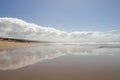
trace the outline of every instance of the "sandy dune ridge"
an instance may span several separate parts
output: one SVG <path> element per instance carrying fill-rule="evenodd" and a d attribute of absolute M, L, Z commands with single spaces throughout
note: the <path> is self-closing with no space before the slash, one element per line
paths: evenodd
<path fill-rule="evenodd" d="M 0 38 L 0 50 L 4 49 L 8 49 L 19 48 L 30 47 L 31 46 L 40 45 L 40 43 L 45 43 L 41 41 L 39 41 L 25 40 L 19 39 L 5 38 Z"/>

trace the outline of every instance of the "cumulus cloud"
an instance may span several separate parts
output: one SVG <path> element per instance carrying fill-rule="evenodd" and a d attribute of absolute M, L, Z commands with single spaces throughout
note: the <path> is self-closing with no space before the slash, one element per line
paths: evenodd
<path fill-rule="evenodd" d="M 29 48 L 17 49 L 4 50 L 0 51 L 0 70 L 12 70 L 17 69 L 30 65 L 40 62 L 44 60 L 52 59 L 65 55 L 73 55 L 90 56 L 98 56 L 107 55 L 111 56 L 115 55 L 119 55 L 120 51 L 120 44 L 119 46 L 113 45 L 101 45 L 97 44 L 93 45 L 83 45 L 85 46 L 77 45 L 55 45 L 51 44 L 53 45 L 46 45 L 48 46 L 42 45 L 38 46 Z"/>
<path fill-rule="evenodd" d="M 53 41 L 119 41 L 120 39 L 120 34 L 118 34 L 107 32 L 106 33 L 102 32 L 96 32 L 90 31 L 84 32 L 86 31 L 80 32 L 67 32 L 55 29 L 56 28 L 46 27 L 41 26 L 31 23 L 29 23 L 23 20 L 15 18 L 7 18 L 3 17 L 5 18 L 0 18 L 0 37 L 5 37 L 16 38 L 23 39 L 38 40 Z"/>

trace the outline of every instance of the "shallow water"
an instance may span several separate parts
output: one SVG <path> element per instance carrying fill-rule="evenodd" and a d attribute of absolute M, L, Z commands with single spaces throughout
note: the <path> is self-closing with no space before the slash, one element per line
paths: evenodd
<path fill-rule="evenodd" d="M 50 45 L 45 44 L 47 45 L 42 45 L 34 47 L 24 48 L 19 49 L 15 49 L 1 50 L 0 53 L 0 80 L 120 80 L 120 45 L 114 44 L 89 44 L 91 45 L 86 44 L 82 45 L 78 44 L 72 45 L 73 44 L 68 45 L 58 44 L 48 44 Z"/>

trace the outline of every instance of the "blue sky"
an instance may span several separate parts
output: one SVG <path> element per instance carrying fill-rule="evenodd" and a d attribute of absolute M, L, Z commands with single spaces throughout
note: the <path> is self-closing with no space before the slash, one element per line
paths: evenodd
<path fill-rule="evenodd" d="M 0 17 L 10 17 L 19 18 L 42 26 L 53 27 L 61 30 L 68 31 L 102 31 L 119 30 L 120 28 L 120 0 L 0 0 Z"/>

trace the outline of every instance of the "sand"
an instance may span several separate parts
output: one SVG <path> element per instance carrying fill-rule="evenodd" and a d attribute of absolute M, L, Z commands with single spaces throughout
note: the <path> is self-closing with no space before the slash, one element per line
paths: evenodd
<path fill-rule="evenodd" d="M 0 69 L 0 80 L 120 80 L 120 57 L 116 56 L 118 57 L 101 56 L 81 56 L 75 55 L 77 56 L 64 56 L 50 60 L 46 60 L 36 64 L 19 69 L 15 70 L 9 70 L 1 71 Z M 17 58 L 21 59 L 18 57 L 17 57 Z"/>
<path fill-rule="evenodd" d="M 0 74 L 0 80 L 120 80 L 120 49 L 118 48 L 113 48 L 109 47 L 105 48 L 93 47 L 91 48 L 87 46 L 83 46 L 83 48 L 77 45 L 65 47 L 65 45 L 61 46 L 62 45 L 45 45 L 41 46 L 23 49 L 19 49 L 11 50 L 13 49 L 2 51 L 1 50 L 0 57 L 0 69 L 1 67 Z M 6 42 L 2 41 L 0 44 L 6 48 L 8 46 L 9 49 L 9 46 L 24 47 L 33 46 L 34 44 L 34 43 L 18 42 Z M 21 65 L 25 65 L 20 68 L 14 69 L 12 68 L 14 67 L 20 67 Z M 6 68 L 9 67 L 9 70 L 2 70 Z M 95 55 L 99 53 L 101 53 L 99 55 Z M 64 54 L 60 56 L 58 56 L 60 54 Z M 35 44 L 39 44 L 40 43 L 35 43 Z M 65 53 L 70 53 L 68 54 Z"/>
<path fill-rule="evenodd" d="M 0 40 L 0 50 L 5 49 L 10 49 L 17 48 L 21 48 L 33 46 L 38 45 L 40 43 L 30 42 L 22 42 L 14 41 Z"/>

